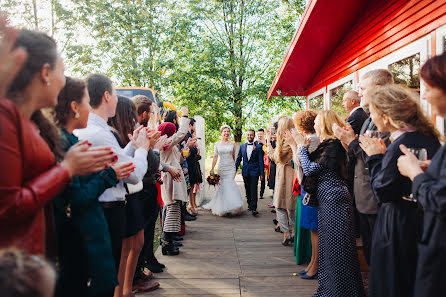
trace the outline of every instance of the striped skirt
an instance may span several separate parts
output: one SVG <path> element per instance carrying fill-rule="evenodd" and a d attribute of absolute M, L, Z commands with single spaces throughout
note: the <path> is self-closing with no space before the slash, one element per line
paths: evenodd
<path fill-rule="evenodd" d="M 181 201 L 175 201 L 175 203 L 173 204 L 168 205 L 164 206 L 163 211 L 163 231 L 166 232 L 177 232 L 181 231 Z"/>

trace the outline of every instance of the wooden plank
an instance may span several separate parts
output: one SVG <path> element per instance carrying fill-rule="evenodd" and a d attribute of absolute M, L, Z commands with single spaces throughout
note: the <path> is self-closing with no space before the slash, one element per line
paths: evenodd
<path fill-rule="evenodd" d="M 249 214 L 231 218 L 224 218 L 213 216 L 209 210 L 200 211 L 197 221 L 187 222 L 186 232 L 179 256 L 162 256 L 160 247 L 156 252 L 156 258 L 167 266 L 163 273 L 154 274 L 154 279 L 160 283 L 160 288 L 155 291 L 136 295 L 141 296 L 171 297 L 196 296 L 202 297 L 209 296 L 237 297 L 244 296 L 308 296 L 315 292 L 317 285 L 317 281 L 304 281 L 291 274 L 305 268 L 295 264 L 292 247 L 285 247 L 281 245 L 282 234 L 274 232 L 272 220 L 274 216 L 266 206 L 272 200 L 267 198 L 259 201 L 259 217 L 254 217 Z M 237 176 L 239 186 L 243 192 L 240 176 Z M 264 196 L 272 195 L 269 188 Z M 210 191 L 207 196 L 212 197 L 214 191 Z M 286 285 L 279 286 L 280 282 Z"/>

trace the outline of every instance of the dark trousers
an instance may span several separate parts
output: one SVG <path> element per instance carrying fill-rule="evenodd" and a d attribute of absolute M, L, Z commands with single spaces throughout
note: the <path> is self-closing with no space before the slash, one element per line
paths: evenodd
<path fill-rule="evenodd" d="M 249 175 L 243 177 L 246 194 L 247 202 L 248 206 L 252 211 L 256 211 L 257 209 L 258 193 L 258 182 L 259 176 L 249 176 Z"/>
<path fill-rule="evenodd" d="M 122 244 L 122 240 L 124 239 L 126 231 L 126 214 L 125 203 L 123 200 L 122 203 L 101 203 L 104 213 L 106 219 L 108 224 L 111 242 L 112 251 L 113 255 L 115 261 L 116 271 L 119 271 L 119 267 L 121 255 Z"/>
<path fill-rule="evenodd" d="M 262 199 L 265 191 L 266 181 L 266 175 L 265 178 L 261 179 L 260 195 L 261 198 L 262 196 Z"/>
<path fill-rule="evenodd" d="M 57 235 L 57 239 L 59 272 L 59 277 L 57 281 L 55 296 L 58 297 L 69 297 L 88 296 L 88 289 L 87 284 L 90 273 L 88 259 L 89 256 L 85 242 L 81 234 L 71 221 L 69 221 L 61 225 L 60 230 Z"/>
<path fill-rule="evenodd" d="M 144 244 L 140 253 L 139 257 L 135 276 L 138 277 L 139 276 L 139 272 L 143 270 L 145 262 L 155 262 L 156 260 L 153 249 L 154 236 L 156 221 L 158 217 L 159 211 L 159 207 L 157 203 L 157 197 L 158 193 L 157 188 L 155 184 L 149 186 L 145 186 L 140 196 L 140 200 L 143 214 L 145 222 L 144 223 Z"/>
<path fill-rule="evenodd" d="M 362 214 L 358 212 L 359 216 L 360 231 L 362 239 L 364 252 L 364 255 L 368 264 L 369 266 L 370 264 L 371 246 L 372 242 L 372 238 L 373 230 L 377 215 L 375 214 Z"/>
<path fill-rule="evenodd" d="M 93 296 L 94 297 L 113 297 L 114 295 L 114 289 L 108 292 L 101 293 L 97 295 Z"/>

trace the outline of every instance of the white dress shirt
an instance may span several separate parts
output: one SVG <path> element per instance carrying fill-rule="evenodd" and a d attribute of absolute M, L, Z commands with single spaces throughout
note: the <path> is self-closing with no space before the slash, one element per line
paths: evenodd
<path fill-rule="evenodd" d="M 248 161 L 250 160 L 253 150 L 255 144 L 253 142 L 251 146 L 248 142 L 247 147 L 247 149 L 246 149 Z"/>
<path fill-rule="evenodd" d="M 74 130 L 73 133 L 81 140 L 88 140 L 94 146 L 106 146 L 111 147 L 112 151 L 118 155 L 118 163 L 128 162 L 131 161 L 136 166 L 135 169 L 127 179 L 119 181 L 119 183 L 114 187 L 108 189 L 99 197 L 99 201 L 102 202 L 125 201 L 126 191 L 124 187 L 124 183 L 135 184 L 142 180 L 147 170 L 147 150 L 140 148 L 136 150 L 130 142 L 123 150 L 120 146 L 110 128 L 104 119 L 94 113 L 90 112 L 87 125 L 87 128 Z"/>

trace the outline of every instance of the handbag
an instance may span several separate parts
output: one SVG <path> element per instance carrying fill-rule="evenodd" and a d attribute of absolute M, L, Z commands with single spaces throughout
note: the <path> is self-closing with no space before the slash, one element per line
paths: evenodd
<path fill-rule="evenodd" d="M 318 200 L 316 195 L 312 194 L 306 193 L 304 197 L 302 199 L 302 204 L 306 206 L 318 207 Z"/>

